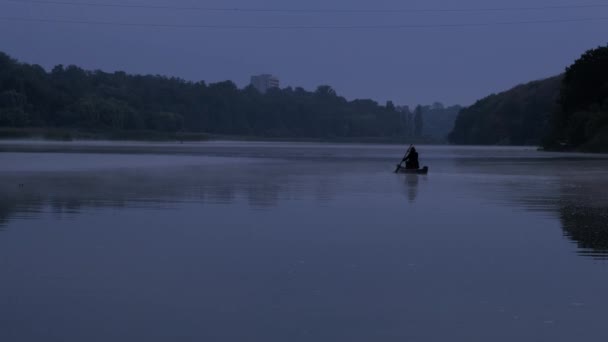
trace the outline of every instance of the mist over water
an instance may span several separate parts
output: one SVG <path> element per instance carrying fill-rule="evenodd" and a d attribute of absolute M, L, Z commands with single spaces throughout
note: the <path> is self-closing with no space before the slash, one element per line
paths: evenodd
<path fill-rule="evenodd" d="M 0 142 L 0 341 L 377 341 L 543 341 L 602 340 L 608 336 L 604 329 L 608 279 L 608 156 L 538 152 L 533 148 L 418 146 L 421 164 L 430 166 L 429 175 L 399 175 L 391 173 L 404 152 L 403 146 L 334 144 L 223 142 L 195 143 Z"/>

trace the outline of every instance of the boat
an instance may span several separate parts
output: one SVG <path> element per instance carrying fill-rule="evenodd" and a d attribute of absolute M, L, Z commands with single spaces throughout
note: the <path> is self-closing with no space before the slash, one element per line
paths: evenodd
<path fill-rule="evenodd" d="M 424 168 L 414 169 L 407 169 L 404 167 L 399 166 L 397 173 L 412 174 L 427 174 L 428 172 L 428 167 L 426 166 L 422 167 Z"/>

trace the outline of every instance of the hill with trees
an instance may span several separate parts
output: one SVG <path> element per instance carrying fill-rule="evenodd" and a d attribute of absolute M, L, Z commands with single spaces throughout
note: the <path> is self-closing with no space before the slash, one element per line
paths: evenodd
<path fill-rule="evenodd" d="M 509 145 L 541 145 L 548 150 L 574 150 L 596 152 L 608 152 L 608 46 L 602 46 L 586 52 L 570 66 L 566 70 L 562 75 L 521 85 L 503 93 L 493 94 L 460 111 L 452 131 L 449 135 L 449 141 L 456 144 Z"/>
<path fill-rule="evenodd" d="M 545 148 L 554 150 L 569 149 L 597 152 L 608 152 L 608 45 L 587 51 L 566 70 L 561 86 L 557 109 L 553 117 L 549 133 L 543 144 Z"/>
<path fill-rule="evenodd" d="M 548 130 L 550 118 L 557 108 L 557 103 L 562 77 L 562 75 L 519 85 L 507 91 L 497 94 L 493 94 L 478 101 L 471 106 L 462 109 L 458 115 L 453 129 L 449 136 L 449 141 L 455 144 L 496 145 L 539 145 Z"/>
<path fill-rule="evenodd" d="M 386 141 L 402 141 L 414 139 L 416 134 L 406 114 L 396 109 L 392 102 L 383 105 L 371 100 L 347 100 L 339 95 L 329 86 L 320 86 L 313 92 L 299 88 L 271 89 L 263 95 L 251 86 L 240 89 L 231 81 L 209 84 L 155 75 L 132 75 L 122 72 L 87 71 L 72 65 L 66 67 L 59 65 L 48 71 L 37 65 L 21 63 L 0 52 L 0 130 L 8 131 L 12 130 L 31 131 L 35 129 L 62 129 L 71 132 L 93 132 L 102 133 L 121 132 L 122 136 L 137 136 L 137 132 L 182 133 L 194 132 L 216 135 L 247 137 L 332 140 L 347 139 L 355 140 L 376 139 Z"/>

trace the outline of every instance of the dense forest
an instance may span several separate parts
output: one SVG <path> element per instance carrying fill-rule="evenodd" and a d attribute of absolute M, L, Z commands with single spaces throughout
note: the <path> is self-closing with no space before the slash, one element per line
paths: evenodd
<path fill-rule="evenodd" d="M 59 129 L 75 132 L 122 132 L 122 136 L 137 136 L 137 132 L 186 133 L 196 132 L 219 136 L 302 139 L 350 139 L 354 140 L 375 139 L 387 141 L 429 141 L 430 137 L 423 135 L 424 122 L 421 114 L 398 108 L 390 101 L 383 105 L 371 100 L 347 100 L 339 95 L 329 86 L 320 86 L 313 92 L 299 88 L 271 89 L 263 95 L 251 86 L 240 89 L 231 81 L 209 84 L 153 75 L 131 75 L 121 72 L 86 71 L 76 66 L 56 66 L 49 72 L 39 66 L 21 63 L 0 52 L 0 129 L 23 131 Z"/>
<path fill-rule="evenodd" d="M 558 107 L 552 119 L 550 132 L 544 142 L 544 147 L 548 149 L 573 149 L 586 151 L 601 152 L 608 151 L 608 45 L 587 51 L 572 65 L 567 68 L 562 82 L 558 102 Z"/>
<path fill-rule="evenodd" d="M 414 137 L 415 142 L 433 143 L 440 144 L 444 144 L 448 142 L 448 134 L 451 130 L 458 114 L 462 107 L 458 105 L 446 106 L 439 102 L 435 102 L 430 105 L 418 105 L 412 110 L 407 106 L 398 106 L 397 111 L 401 112 L 406 123 L 406 130 L 405 135 L 409 137 Z"/>
<path fill-rule="evenodd" d="M 417 113 L 421 113 L 423 120 L 423 124 L 422 135 L 429 138 L 433 141 L 444 143 L 448 141 L 448 135 L 453 128 L 456 119 L 462 107 L 458 105 L 446 106 L 439 102 L 436 102 L 431 105 L 417 106 L 414 112 Z"/>
<path fill-rule="evenodd" d="M 493 94 L 478 101 L 472 106 L 462 109 L 457 118 L 453 129 L 449 136 L 449 142 L 457 144 L 494 144 L 517 145 L 531 144 L 540 145 L 549 150 L 575 150 L 599 152 L 608 150 L 608 45 L 587 51 L 566 70 L 562 75 L 521 85 L 500 94 Z"/>
<path fill-rule="evenodd" d="M 557 109 L 557 102 L 562 76 L 558 76 L 521 85 L 499 94 L 493 94 L 478 101 L 471 106 L 461 110 L 457 118 L 453 129 L 449 136 L 449 142 L 457 144 L 499 145 L 538 145 L 547 131 L 552 113 Z"/>

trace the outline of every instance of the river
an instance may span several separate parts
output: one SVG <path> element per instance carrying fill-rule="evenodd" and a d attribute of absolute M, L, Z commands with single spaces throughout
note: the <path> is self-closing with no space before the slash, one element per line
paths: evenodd
<path fill-rule="evenodd" d="M 429 175 L 402 175 L 392 173 L 405 148 L 391 145 L 236 142 L 172 143 L 59 142 L 9 141 L 0 142 L 0 341 L 14 342 L 29 341 L 316 341 L 602 341 L 608 339 L 605 317 L 608 301 L 608 155 L 541 153 L 530 147 L 418 146 L 421 165 L 429 165 Z"/>

